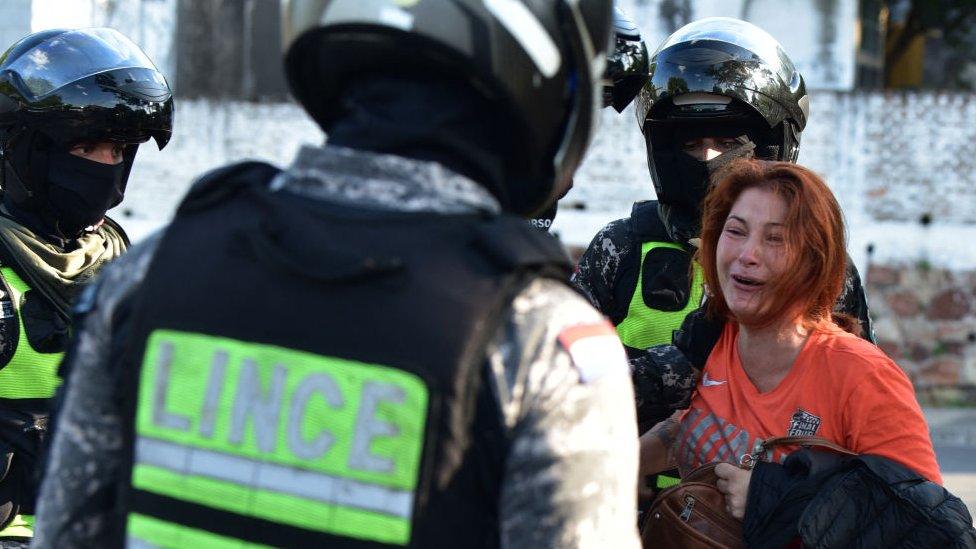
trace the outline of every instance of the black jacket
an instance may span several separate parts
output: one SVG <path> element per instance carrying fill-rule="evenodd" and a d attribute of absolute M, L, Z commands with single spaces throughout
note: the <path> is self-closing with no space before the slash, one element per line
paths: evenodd
<path fill-rule="evenodd" d="M 898 547 L 913 548 L 976 548 L 976 534 L 971 516 L 964 503 L 941 486 L 888 459 L 867 455 L 848 457 L 810 450 L 800 450 L 790 455 L 783 464 L 759 463 L 753 471 L 743 529 L 746 545 L 751 548 L 780 548 L 800 537 L 803 547 L 818 548 Z"/>

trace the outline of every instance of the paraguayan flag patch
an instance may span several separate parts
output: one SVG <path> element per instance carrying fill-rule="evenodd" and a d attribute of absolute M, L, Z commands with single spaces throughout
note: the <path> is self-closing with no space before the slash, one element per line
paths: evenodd
<path fill-rule="evenodd" d="M 564 329 L 558 336 L 559 341 L 569 353 L 574 365 L 578 369 L 581 382 L 586 383 L 596 380 L 611 371 L 627 367 L 627 359 L 626 354 L 612 325 L 605 321 L 600 323 L 575 325 Z"/>

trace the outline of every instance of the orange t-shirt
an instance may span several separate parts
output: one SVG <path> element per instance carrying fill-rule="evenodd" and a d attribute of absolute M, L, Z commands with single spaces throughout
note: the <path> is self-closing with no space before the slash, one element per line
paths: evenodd
<path fill-rule="evenodd" d="M 873 454 L 894 460 L 939 485 L 942 481 L 927 427 L 910 382 L 902 370 L 876 346 L 833 325 L 814 330 L 798 355 L 789 373 L 774 389 L 764 393 L 759 392 L 743 370 L 737 349 L 738 325 L 730 321 L 710 355 L 690 406 L 682 417 L 676 455 L 681 471 L 686 472 L 702 464 L 717 461 L 737 462 L 742 455 L 752 452 L 757 442 L 775 436 L 798 435 L 819 436 L 859 454 Z M 775 449 L 772 459 L 782 462 L 796 447 Z"/>

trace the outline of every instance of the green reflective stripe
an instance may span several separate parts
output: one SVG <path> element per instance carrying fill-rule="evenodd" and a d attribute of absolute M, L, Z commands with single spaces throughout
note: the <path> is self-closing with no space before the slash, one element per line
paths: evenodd
<path fill-rule="evenodd" d="M 205 531 L 174 524 L 143 515 L 137 514 L 130 514 L 127 523 L 127 548 L 132 549 L 205 547 L 212 549 L 240 549 L 263 548 L 268 547 L 218 535 Z"/>
<path fill-rule="evenodd" d="M 668 488 L 676 485 L 680 483 L 681 479 L 665 475 L 659 474 L 656 477 L 656 488 L 661 489 Z"/>
<path fill-rule="evenodd" d="M 22 297 L 30 288 L 10 267 L 1 267 L 0 274 L 11 288 L 14 311 L 0 311 L 4 315 L 11 313 L 18 316 L 19 331 L 16 350 L 10 362 L 0 369 L 0 398 L 12 399 L 39 398 L 51 398 L 60 382 L 56 372 L 64 353 L 40 353 L 33 349 L 28 341 L 22 315 L 18 314 Z"/>
<path fill-rule="evenodd" d="M 33 537 L 33 531 L 34 515 L 16 515 L 8 526 L 0 532 L 0 538 L 29 538 Z"/>
<path fill-rule="evenodd" d="M 643 283 L 643 264 L 648 253 L 655 248 L 670 248 L 682 250 L 681 246 L 668 242 L 646 242 L 642 244 L 640 261 L 641 269 L 634 292 L 629 305 L 627 317 L 616 327 L 619 336 L 624 345 L 638 349 L 644 349 L 656 345 L 671 343 L 673 331 L 679 329 L 686 315 L 700 306 L 703 294 L 703 275 L 701 267 L 695 262 L 693 268 L 693 277 L 691 295 L 685 308 L 679 311 L 663 311 L 650 308 L 644 303 L 642 291 Z"/>
<path fill-rule="evenodd" d="M 334 534 L 398 544 L 409 543 L 415 489 L 418 481 L 429 393 L 421 378 L 395 368 L 323 356 L 290 349 L 192 333 L 160 330 L 151 333 L 143 362 L 136 419 L 137 443 L 132 483 L 137 488 L 231 512 Z"/>

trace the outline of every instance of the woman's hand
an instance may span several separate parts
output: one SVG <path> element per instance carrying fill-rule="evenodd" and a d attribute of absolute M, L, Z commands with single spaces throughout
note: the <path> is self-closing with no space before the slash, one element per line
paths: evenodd
<path fill-rule="evenodd" d="M 717 487 L 726 497 L 726 508 L 730 515 L 741 521 L 744 517 L 752 471 L 741 468 L 729 463 L 718 463 L 715 468 L 715 472 L 718 477 Z"/>

